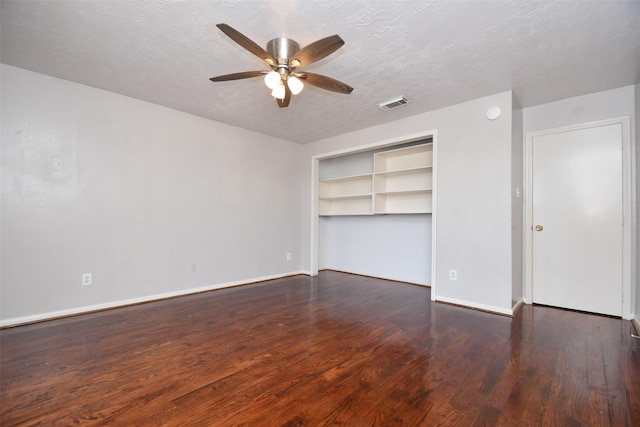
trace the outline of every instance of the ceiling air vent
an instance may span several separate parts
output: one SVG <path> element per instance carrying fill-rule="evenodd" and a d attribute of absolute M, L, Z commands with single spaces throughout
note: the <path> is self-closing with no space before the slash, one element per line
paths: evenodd
<path fill-rule="evenodd" d="M 402 96 L 401 96 L 383 102 L 378 104 L 378 107 L 382 110 L 387 110 L 404 105 L 410 102 L 406 97 Z"/>

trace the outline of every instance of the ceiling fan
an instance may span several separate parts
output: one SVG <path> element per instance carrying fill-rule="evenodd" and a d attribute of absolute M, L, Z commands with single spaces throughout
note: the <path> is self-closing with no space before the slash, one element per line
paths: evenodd
<path fill-rule="evenodd" d="M 265 75 L 265 83 L 272 91 L 272 96 L 276 99 L 278 106 L 282 108 L 288 106 L 292 96 L 301 92 L 305 82 L 317 87 L 339 93 L 350 94 L 354 88 L 346 84 L 326 76 L 313 73 L 295 71 L 300 67 L 306 66 L 329 55 L 341 47 L 345 42 L 337 35 L 330 36 L 317 41 L 301 49 L 298 43 L 291 39 L 285 38 L 275 38 L 267 43 L 266 50 L 227 24 L 217 24 L 218 28 L 239 45 L 266 62 L 270 67 L 272 71 L 249 71 L 218 76 L 209 79 L 214 82 L 234 80 L 256 77 Z"/>

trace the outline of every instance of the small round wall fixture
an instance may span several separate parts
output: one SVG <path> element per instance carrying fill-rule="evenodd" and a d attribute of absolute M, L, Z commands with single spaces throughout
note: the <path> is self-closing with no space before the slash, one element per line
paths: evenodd
<path fill-rule="evenodd" d="M 487 119 L 491 120 L 495 120 L 499 117 L 501 113 L 501 109 L 499 107 L 496 106 L 489 108 L 486 113 L 486 115 Z"/>

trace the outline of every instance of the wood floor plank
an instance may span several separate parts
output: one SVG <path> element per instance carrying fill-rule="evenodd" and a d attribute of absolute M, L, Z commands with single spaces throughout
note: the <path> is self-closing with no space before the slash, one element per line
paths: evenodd
<path fill-rule="evenodd" d="M 432 302 L 429 288 L 325 270 L 317 277 L 300 276 L 0 330 L 0 426 L 66 425 L 99 426 L 123 425 L 192 426 L 550 426 L 640 426 L 640 342 L 631 339 L 631 323 L 618 319 L 539 306 L 524 306 L 514 319 Z"/>

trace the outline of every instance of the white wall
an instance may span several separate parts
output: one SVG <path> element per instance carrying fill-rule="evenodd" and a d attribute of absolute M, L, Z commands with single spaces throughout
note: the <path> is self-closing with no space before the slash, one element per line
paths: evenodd
<path fill-rule="evenodd" d="M 518 109 L 514 108 L 510 91 L 302 146 L 108 92 L 2 65 L 2 168 L 0 321 L 8 325 L 14 320 L 169 294 L 296 272 L 310 267 L 311 205 L 311 156 L 405 137 L 430 130 L 436 131 L 437 159 L 436 298 L 507 313 L 518 298 L 517 211 L 519 202 L 514 200 L 514 188 L 518 183 L 517 145 Z M 523 109 L 522 128 L 526 132 L 625 115 L 634 117 L 632 141 L 636 141 L 640 97 L 638 85 Z M 499 106 L 504 113 L 497 121 L 488 121 L 484 114 L 490 106 Z M 80 286 L 81 273 L 93 272 L 93 286 Z M 636 277 L 636 319 L 640 304 L 640 283 Z M 459 280 L 448 281 L 448 269 L 458 269 Z M 333 228 L 332 233 L 349 233 L 348 223 Z M 199 265 L 197 273 L 188 273 L 191 263 Z M 293 252 L 293 261 L 287 262 L 284 253 Z M 389 223 L 385 234 L 396 225 Z"/>
<path fill-rule="evenodd" d="M 637 109 L 635 105 L 638 101 L 635 97 L 635 89 L 633 85 L 615 89 L 567 99 L 551 103 L 530 107 L 523 109 L 523 131 L 525 135 L 530 132 L 568 126 L 619 117 L 627 116 L 631 118 L 631 139 L 632 145 L 636 144 Z M 637 283 L 637 272 L 638 255 L 634 245 L 632 251 L 632 277 L 632 283 Z M 632 208 L 635 214 L 632 220 L 635 224 L 637 220 L 636 200 L 632 200 Z M 637 234 L 637 229 L 634 224 L 632 234 Z M 636 308 L 639 295 L 635 294 Z M 630 298 L 634 302 L 634 294 Z M 635 187 L 632 193 L 636 193 Z"/>
<path fill-rule="evenodd" d="M 385 141 L 402 140 L 416 134 L 436 130 L 437 171 L 436 218 L 435 236 L 437 240 L 436 254 L 435 291 L 437 299 L 508 313 L 512 307 L 511 201 L 512 187 L 512 95 L 510 91 L 324 140 L 305 146 L 310 169 L 313 156 Z M 488 121 L 484 114 L 492 105 L 502 108 L 502 116 L 494 121 Z M 458 281 L 448 281 L 448 269 L 458 269 Z M 310 211 L 307 218 L 309 245 L 313 229 Z M 314 179 L 308 171 L 309 179 Z"/>
<path fill-rule="evenodd" d="M 640 196 L 640 171 L 638 170 L 640 166 L 640 82 L 634 86 L 635 110 L 635 142 L 636 166 L 635 170 L 636 178 L 636 192 L 635 209 L 636 215 L 635 219 L 636 231 L 636 249 L 635 258 L 636 262 L 640 262 L 639 260 L 640 248 L 638 247 L 640 243 L 640 220 L 638 216 Z M 632 311 L 635 315 L 635 318 L 640 326 L 640 273 L 638 264 L 636 266 L 635 306 Z"/>
<path fill-rule="evenodd" d="M 429 285 L 431 281 L 431 257 L 432 247 L 431 214 L 413 215 L 379 215 L 367 216 L 323 217 L 319 225 L 319 245 L 324 248 L 319 261 L 319 267 L 424 285 Z"/>
<path fill-rule="evenodd" d="M 525 134 L 530 132 L 567 126 L 624 116 L 634 117 L 634 85 L 620 88 L 576 97 L 523 109 L 523 130 Z"/>
<path fill-rule="evenodd" d="M 301 197 L 307 184 L 302 146 L 112 93 L 4 65 L 2 69 L 2 173 L 0 318 L 6 325 L 17 319 L 42 317 L 52 313 L 70 311 L 268 277 L 299 271 L 303 266 L 301 230 L 308 200 Z M 81 287 L 81 274 L 93 273 L 93 285 Z M 285 253 L 293 252 L 293 260 L 287 263 Z M 190 273 L 190 264 L 197 264 L 197 273 Z"/>

